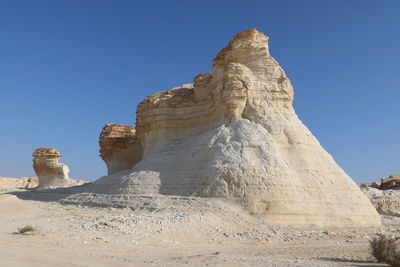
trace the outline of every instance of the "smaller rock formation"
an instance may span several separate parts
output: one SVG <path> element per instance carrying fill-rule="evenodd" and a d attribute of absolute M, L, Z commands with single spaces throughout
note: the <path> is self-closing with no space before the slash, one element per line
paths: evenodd
<path fill-rule="evenodd" d="M 37 176 L 39 179 L 39 184 L 37 188 L 47 188 L 64 187 L 71 186 L 75 184 L 68 176 L 69 170 L 68 166 L 64 164 L 59 162 L 61 156 L 60 152 L 53 148 L 37 148 L 33 153 L 33 167 Z"/>
<path fill-rule="evenodd" d="M 142 146 L 136 136 L 136 131 L 134 127 L 120 124 L 106 124 L 103 128 L 99 138 L 100 152 L 101 157 L 107 165 L 109 175 L 113 174 L 119 171 L 129 169 L 141 160 L 143 151 Z"/>
<path fill-rule="evenodd" d="M 393 175 L 389 175 L 389 177 L 385 179 L 381 179 L 380 189 L 391 189 L 400 186 L 400 175 L 396 175 L 392 174 Z"/>
<path fill-rule="evenodd" d="M 360 184 L 361 187 L 370 187 L 379 189 L 383 190 L 392 189 L 399 187 L 400 187 L 400 175 L 398 174 L 392 174 L 387 177 L 389 178 L 383 178 L 379 179 L 382 181 L 378 182 L 369 182 Z"/>

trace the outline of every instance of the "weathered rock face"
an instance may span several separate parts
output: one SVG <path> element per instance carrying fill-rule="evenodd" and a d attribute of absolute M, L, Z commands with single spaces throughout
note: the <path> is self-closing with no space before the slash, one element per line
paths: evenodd
<path fill-rule="evenodd" d="M 59 162 L 61 156 L 60 152 L 53 148 L 37 148 L 33 153 L 33 167 L 39 180 L 39 184 L 37 188 L 46 188 L 65 187 L 70 186 L 76 184 L 68 177 L 69 170 L 68 166 L 64 164 Z"/>
<path fill-rule="evenodd" d="M 380 218 L 371 203 L 358 187 L 335 162 L 298 118 L 292 106 L 293 88 L 284 71 L 269 54 L 268 37 L 253 29 L 238 33 L 227 47 L 222 50 L 213 61 L 212 73 L 204 73 L 194 77 L 194 84 L 185 85 L 149 96 L 138 106 L 136 135 L 143 148 L 143 158 L 131 169 L 101 178 L 89 187 L 92 192 L 110 194 L 160 194 L 227 198 L 239 203 L 253 214 L 264 217 L 273 222 L 289 224 L 346 227 L 376 227 L 380 225 Z"/>
<path fill-rule="evenodd" d="M 100 156 L 105 162 L 107 166 L 109 175 L 113 174 L 121 170 L 125 170 L 131 168 L 135 164 L 141 159 L 143 150 L 141 144 L 136 136 L 136 132 L 134 127 L 120 124 L 106 124 L 103 128 L 100 137 L 99 141 L 100 149 Z"/>

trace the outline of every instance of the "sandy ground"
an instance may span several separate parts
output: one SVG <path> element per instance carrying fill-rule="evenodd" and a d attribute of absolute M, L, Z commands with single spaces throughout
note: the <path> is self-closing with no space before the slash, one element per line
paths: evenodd
<path fill-rule="evenodd" d="M 0 189 L 0 266 L 119 266 L 379 266 L 387 266 L 374 262 L 368 251 L 368 241 L 374 233 L 363 232 L 316 229 L 308 229 L 298 230 L 271 225 L 260 219 L 244 214 L 235 214 L 223 209 L 208 210 L 195 208 L 182 210 L 172 208 L 155 210 L 147 209 L 139 210 L 108 208 L 82 207 L 73 205 L 62 205 L 56 201 L 57 197 L 46 196 L 16 188 Z M 23 235 L 18 233 L 18 228 L 28 224 L 37 228 L 36 233 Z"/>

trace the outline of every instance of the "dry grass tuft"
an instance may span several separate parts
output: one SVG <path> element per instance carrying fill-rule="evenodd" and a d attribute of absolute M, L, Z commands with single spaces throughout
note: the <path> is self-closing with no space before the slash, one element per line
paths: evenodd
<path fill-rule="evenodd" d="M 36 228 L 31 225 L 27 225 L 21 228 L 18 228 L 18 232 L 21 234 L 28 234 L 36 232 Z"/>
<path fill-rule="evenodd" d="M 386 263 L 394 267 L 400 267 L 400 253 L 398 250 L 398 238 L 390 238 L 384 235 L 381 236 L 373 238 L 370 242 L 370 247 L 372 255 L 376 258 L 377 261 L 382 263 Z"/>
<path fill-rule="evenodd" d="M 394 254 L 391 259 L 387 262 L 390 266 L 395 267 L 400 267 L 400 253 L 398 252 Z"/>

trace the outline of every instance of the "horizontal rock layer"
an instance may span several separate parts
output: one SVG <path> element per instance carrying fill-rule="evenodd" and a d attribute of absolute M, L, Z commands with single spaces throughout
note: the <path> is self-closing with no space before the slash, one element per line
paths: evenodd
<path fill-rule="evenodd" d="M 33 153 L 33 167 L 37 176 L 39 179 L 39 183 L 37 188 L 46 188 L 65 187 L 69 186 L 76 185 L 68 176 L 69 172 L 68 166 L 64 164 L 59 162 L 61 156 L 60 152 L 53 148 L 37 148 Z"/>
<path fill-rule="evenodd" d="M 106 124 L 103 128 L 99 138 L 100 152 L 100 156 L 105 162 L 107 166 L 108 170 L 108 174 L 113 174 L 121 170 L 129 169 L 142 158 L 142 147 L 136 135 L 135 127 L 118 124 Z"/>

